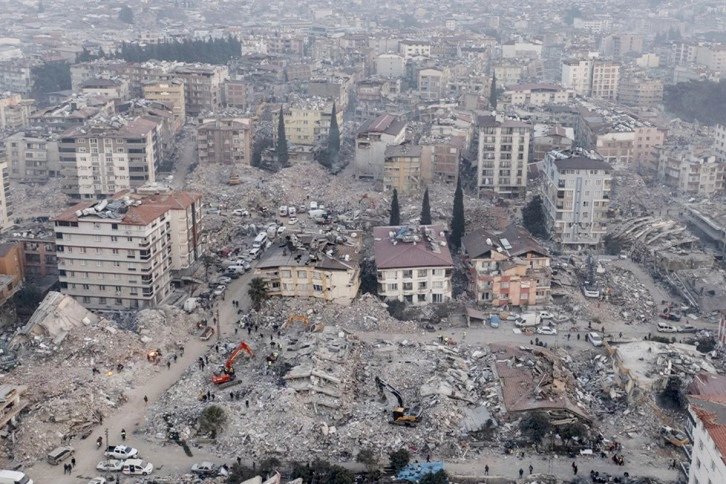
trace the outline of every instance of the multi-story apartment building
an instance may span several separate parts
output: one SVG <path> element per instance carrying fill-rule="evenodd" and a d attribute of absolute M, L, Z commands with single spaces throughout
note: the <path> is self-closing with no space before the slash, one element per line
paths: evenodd
<path fill-rule="evenodd" d="M 156 170 L 160 161 L 161 144 L 158 124 L 148 119 L 140 117 L 126 121 L 125 125 L 117 126 L 103 124 L 74 128 L 61 134 L 59 146 L 61 171 L 64 177 L 63 193 L 74 198 L 94 199 L 112 195 L 119 191 L 142 186 L 155 181 Z"/>
<path fill-rule="evenodd" d="M 336 108 L 345 111 L 348 105 L 351 93 L 354 89 L 353 77 L 345 75 L 337 75 L 323 78 L 313 78 L 308 81 L 307 86 L 307 95 L 310 97 L 318 97 L 335 102 Z"/>
<path fill-rule="evenodd" d="M 591 96 L 604 99 L 614 100 L 617 98 L 620 76 L 620 64 L 613 61 L 589 59 L 587 60 L 567 60 L 562 62 L 561 81 L 563 86 L 574 90 L 578 95 L 585 96 Z"/>
<path fill-rule="evenodd" d="M 576 94 L 583 96 L 589 96 L 591 91 L 593 60 L 567 60 L 562 62 L 561 77 L 562 86 L 574 90 Z"/>
<path fill-rule="evenodd" d="M 624 105 L 640 107 L 651 107 L 659 104 L 663 102 L 664 88 L 662 80 L 658 79 L 647 79 L 636 76 L 621 80 L 618 93 L 618 101 Z"/>
<path fill-rule="evenodd" d="M 644 42 L 643 36 L 639 34 L 625 33 L 619 33 L 610 35 L 604 38 L 602 44 L 602 48 L 605 55 L 616 59 L 620 59 L 627 54 L 632 53 L 639 53 L 643 52 Z"/>
<path fill-rule="evenodd" d="M 726 163 L 726 125 L 717 125 L 714 127 L 713 136 L 714 142 L 713 147 L 714 153 L 718 162 L 722 163 Z"/>
<path fill-rule="evenodd" d="M 224 83 L 229 77 L 228 67 L 219 65 L 187 65 L 178 67 L 174 69 L 174 75 L 184 81 L 185 91 L 186 113 L 192 116 L 197 116 L 204 113 L 217 111 L 222 107 L 223 97 L 223 89 Z"/>
<path fill-rule="evenodd" d="M 521 307 L 547 304 L 550 299 L 551 276 L 550 257 L 545 249 L 522 227 L 512 225 L 502 232 L 489 231 L 481 229 L 462 237 L 462 249 L 469 271 L 469 282 L 470 290 L 475 297 L 478 304 L 496 307 L 508 306 Z"/>
<path fill-rule="evenodd" d="M 576 154 L 553 151 L 545 155 L 544 172 L 543 201 L 550 233 L 559 244 L 569 246 L 591 246 L 599 244 L 607 229 L 607 213 L 611 191 L 612 167 L 599 159 L 587 157 L 582 154 Z"/>
<path fill-rule="evenodd" d="M 381 54 L 376 59 L 376 75 L 386 78 L 402 78 L 405 74 L 406 59 L 400 55 L 394 54 Z"/>
<path fill-rule="evenodd" d="M 658 168 L 658 177 L 664 184 L 677 189 L 681 194 L 688 195 L 711 196 L 723 193 L 725 185 L 726 164 L 717 160 L 716 156 L 709 150 L 696 150 L 692 147 L 684 149 L 676 146 L 674 147 L 665 147 L 661 152 Z"/>
<path fill-rule="evenodd" d="M 405 141 L 406 123 L 397 116 L 392 114 L 383 114 L 363 125 L 356 135 L 356 144 L 354 164 L 356 176 L 360 178 L 380 181 L 383 180 L 385 154 L 387 146 L 398 145 Z"/>
<path fill-rule="evenodd" d="M 592 66 L 591 85 L 590 94 L 592 97 L 604 99 L 617 100 L 620 78 L 620 72 L 621 64 L 610 61 L 600 60 L 594 60 Z"/>
<path fill-rule="evenodd" d="M 22 245 L 24 259 L 23 263 L 26 280 L 32 282 L 41 287 L 45 287 L 57 282 L 58 272 L 58 264 L 56 250 L 56 241 L 53 229 L 45 226 L 35 226 L 25 229 L 17 230 L 17 236 L 13 234 L 13 239 Z"/>
<path fill-rule="evenodd" d="M 124 79 L 109 79 L 97 78 L 95 79 L 90 79 L 82 83 L 80 87 L 80 92 L 85 95 L 90 96 L 94 96 L 102 98 L 124 100 L 129 99 L 129 87 L 128 82 Z"/>
<path fill-rule="evenodd" d="M 724 389 L 726 383 L 723 376 L 706 374 L 700 374 L 695 377 L 693 382 L 689 385 L 688 406 L 688 418 L 686 426 L 686 431 L 691 441 L 690 452 L 690 465 L 687 470 L 688 484 L 714 484 L 726 481 L 726 393 Z"/>
<path fill-rule="evenodd" d="M 56 135 L 43 136 L 42 132 L 18 132 L 5 139 L 7 161 L 9 166 L 9 179 L 27 182 L 44 182 L 51 178 L 58 176 L 60 168 L 58 139 Z"/>
<path fill-rule="evenodd" d="M 29 99 L 23 99 L 20 94 L 0 93 L 0 131 L 27 127 L 33 106 L 33 100 Z"/>
<path fill-rule="evenodd" d="M 399 52 L 403 57 L 407 61 L 414 58 L 421 57 L 430 57 L 432 48 L 431 44 L 425 41 L 407 40 L 399 41 Z"/>
<path fill-rule="evenodd" d="M 527 180 L 527 165 L 530 155 L 530 141 L 532 129 L 531 125 L 518 121 L 504 118 L 500 115 L 479 115 L 477 119 L 478 136 L 478 150 L 477 185 L 479 196 L 483 195 L 487 190 L 503 196 L 514 197 L 524 196 Z"/>
<path fill-rule="evenodd" d="M 35 65 L 39 64 L 38 61 L 26 59 L 17 59 L 4 62 L 0 62 L 0 92 L 9 92 L 19 94 L 24 97 L 29 97 L 33 89 L 33 83 L 32 70 Z"/>
<path fill-rule="evenodd" d="M 452 287 L 451 280 L 453 268 L 453 261 L 445 239 L 443 226 L 428 225 L 417 227 L 382 226 L 374 228 L 374 248 L 377 271 L 378 295 L 384 299 L 404 301 L 414 305 L 448 302 L 452 296 Z"/>
<path fill-rule="evenodd" d="M 508 86 L 497 103 L 506 106 L 541 106 L 553 104 L 567 104 L 575 97 L 575 90 L 570 88 L 565 88 L 556 84 L 537 83 L 539 84 L 520 84 Z"/>
<path fill-rule="evenodd" d="M 438 100 L 444 97 L 447 92 L 447 88 L 451 75 L 449 69 L 445 67 L 440 69 L 431 68 L 425 69 L 421 69 L 418 73 L 417 83 L 419 96 L 425 100 Z"/>
<path fill-rule="evenodd" d="M 170 107 L 174 116 L 185 122 L 186 118 L 186 113 L 185 88 L 184 83 L 180 78 L 160 81 L 148 81 L 143 84 L 143 98 L 149 100 L 164 103 Z"/>
<path fill-rule="evenodd" d="M 360 237 L 351 237 L 352 234 L 339 234 L 345 239 L 344 243 L 333 242 L 325 235 L 314 233 L 291 233 L 287 247 L 269 247 L 267 256 L 256 265 L 255 273 L 267 282 L 268 294 L 283 297 L 295 297 L 314 298 L 345 305 L 349 304 L 356 298 L 360 285 L 360 250 L 362 241 Z"/>
<path fill-rule="evenodd" d="M 329 132 L 333 103 L 325 101 L 301 101 L 297 104 L 287 107 L 283 112 L 286 138 L 289 143 L 307 146 L 313 146 L 319 141 L 326 140 Z M 343 122 L 343 111 L 336 107 L 336 114 L 338 126 L 342 128 Z M 279 110 L 274 113 L 273 125 L 277 126 L 279 115 Z M 277 136 L 276 128 L 273 132 L 273 136 L 275 143 Z"/>
<path fill-rule="evenodd" d="M 253 129 L 251 119 L 247 118 L 219 118 L 215 119 L 206 119 L 197 127 L 197 140 L 199 163 L 203 165 L 214 163 L 237 165 L 249 165 L 252 157 L 252 151 Z"/>
<path fill-rule="evenodd" d="M 229 108 L 233 108 L 246 109 L 251 103 L 254 98 L 253 86 L 248 81 L 234 80 L 227 80 L 224 84 L 224 105 Z"/>
<path fill-rule="evenodd" d="M 422 149 L 422 159 L 421 163 L 422 173 L 422 179 L 425 184 L 431 181 L 442 181 L 446 183 L 456 184 L 458 177 L 460 162 L 466 147 L 465 138 L 455 136 L 446 138 L 430 137 L 421 138 L 419 142 Z"/>
<path fill-rule="evenodd" d="M 183 271 L 198 263 L 203 251 L 201 228 L 202 219 L 201 194 L 188 192 L 164 192 L 157 194 L 158 186 L 147 194 L 135 192 L 119 192 L 111 198 L 98 202 L 81 202 L 54 218 L 57 257 L 61 292 L 72 296 L 89 309 L 108 310 L 123 310 L 147 308 L 159 304 L 171 294 L 173 271 Z"/>
<path fill-rule="evenodd" d="M 404 143 L 399 145 L 390 145 L 386 147 L 384 155 L 383 172 L 383 184 L 385 192 L 395 189 L 400 193 L 405 193 L 415 191 L 421 189 L 424 183 L 422 176 L 422 147 L 417 145 L 412 145 L 408 143 Z"/>

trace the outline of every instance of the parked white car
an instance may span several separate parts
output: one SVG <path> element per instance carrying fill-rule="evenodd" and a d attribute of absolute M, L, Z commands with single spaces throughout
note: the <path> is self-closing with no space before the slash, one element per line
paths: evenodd
<path fill-rule="evenodd" d="M 658 322 L 657 327 L 657 331 L 665 333 L 673 333 L 678 332 L 677 328 L 674 327 L 663 322 Z"/>
<path fill-rule="evenodd" d="M 103 472 L 116 472 L 121 471 L 124 465 L 124 461 L 122 460 L 111 459 L 107 460 L 101 461 L 97 464 L 96 469 Z"/>
<path fill-rule="evenodd" d="M 539 313 L 539 317 L 542 319 L 554 319 L 554 315 L 550 312 L 546 311 L 542 311 Z"/>
<path fill-rule="evenodd" d="M 537 328 L 536 333 L 542 335 L 557 335 L 557 332 L 556 328 L 545 326 Z"/>
<path fill-rule="evenodd" d="M 89 483 L 87 484 L 106 484 L 107 482 L 105 478 L 103 477 L 96 477 L 87 482 Z"/>
<path fill-rule="evenodd" d="M 153 471 L 153 466 L 151 463 L 143 461 L 140 459 L 130 459 L 125 461 L 123 466 L 122 473 L 126 475 L 141 475 L 145 476 L 151 474 Z"/>
<path fill-rule="evenodd" d="M 222 285 L 217 285 L 213 291 L 213 295 L 215 296 L 219 296 L 223 294 L 226 290 L 227 289 L 226 286 Z"/>
<path fill-rule="evenodd" d="M 598 347 L 602 346 L 603 345 L 603 341 L 601 336 L 596 332 L 591 332 L 587 334 L 586 338 L 593 346 Z"/>

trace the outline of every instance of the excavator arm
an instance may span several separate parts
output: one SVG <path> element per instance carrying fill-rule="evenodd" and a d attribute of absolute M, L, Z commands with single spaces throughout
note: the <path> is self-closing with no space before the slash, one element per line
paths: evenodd
<path fill-rule="evenodd" d="M 376 383 L 381 391 L 387 390 L 393 394 L 397 400 L 399 407 L 404 407 L 403 399 L 400 393 L 393 387 L 384 380 L 377 376 L 375 378 Z"/>
<path fill-rule="evenodd" d="M 212 373 L 212 382 L 219 385 L 228 382 L 234 378 L 234 369 L 232 365 L 239 355 L 244 351 L 251 357 L 253 357 L 253 353 L 249 346 L 244 342 L 242 341 L 238 346 L 230 355 L 223 368 L 221 373 L 218 374 Z"/>

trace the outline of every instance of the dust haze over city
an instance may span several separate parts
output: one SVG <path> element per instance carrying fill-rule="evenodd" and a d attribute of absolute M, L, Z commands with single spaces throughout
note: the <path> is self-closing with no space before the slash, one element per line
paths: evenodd
<path fill-rule="evenodd" d="M 190 0 L 102 1 L 0 1 L 0 483 L 142 483 L 319 484 L 358 483 L 726 483 L 726 214 L 726 2 L 707 1 L 322 2 Z"/>

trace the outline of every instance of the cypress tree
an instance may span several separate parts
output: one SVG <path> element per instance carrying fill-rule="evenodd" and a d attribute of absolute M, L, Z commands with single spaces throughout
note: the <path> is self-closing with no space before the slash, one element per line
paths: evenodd
<path fill-rule="evenodd" d="M 337 120 L 335 101 L 332 107 L 328 141 L 327 158 L 327 167 L 330 169 L 337 165 L 340 148 L 340 132 Z"/>
<path fill-rule="evenodd" d="M 397 189 L 394 189 L 391 204 L 389 223 L 390 226 L 396 226 L 400 225 L 400 210 L 399 206 Z"/>
<path fill-rule="evenodd" d="M 429 194 L 428 188 L 426 188 L 423 199 L 421 215 L 420 220 L 420 224 L 425 225 L 430 225 L 432 222 L 430 207 Z"/>
<path fill-rule="evenodd" d="M 461 180 L 460 177 L 457 181 L 457 185 L 454 197 L 453 211 L 450 229 L 451 229 L 450 236 L 450 242 L 452 246 L 456 248 L 460 247 L 461 241 L 465 231 L 464 205 L 463 202 L 463 191 L 461 185 Z"/>
<path fill-rule="evenodd" d="M 493 75 L 491 84 L 490 89 L 490 94 L 489 101 L 492 108 L 492 109 L 496 109 L 497 107 L 498 96 L 496 79 L 496 75 Z"/>
<path fill-rule="evenodd" d="M 276 154 L 278 163 L 280 167 L 284 167 L 288 166 L 289 162 L 289 156 L 285 130 L 283 109 L 281 105 L 279 115 L 277 137 Z"/>

